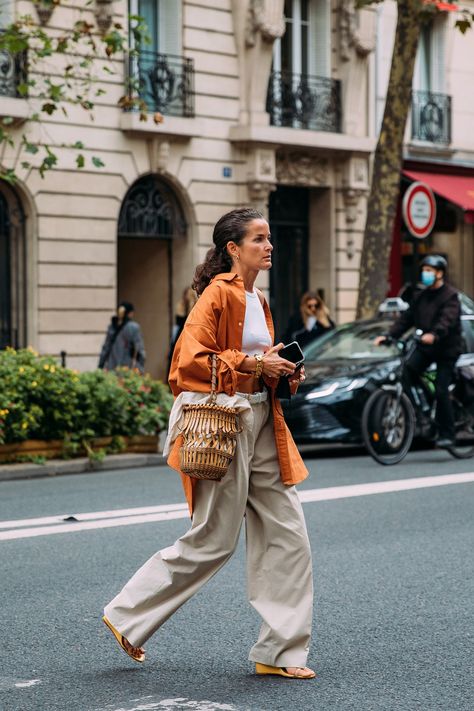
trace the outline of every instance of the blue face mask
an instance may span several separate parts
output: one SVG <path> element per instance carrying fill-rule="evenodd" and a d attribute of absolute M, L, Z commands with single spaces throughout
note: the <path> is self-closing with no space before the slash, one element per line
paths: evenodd
<path fill-rule="evenodd" d="M 429 271 L 423 270 L 421 274 L 421 281 L 424 285 L 428 287 L 433 285 L 436 281 L 436 277 L 435 273 Z"/>

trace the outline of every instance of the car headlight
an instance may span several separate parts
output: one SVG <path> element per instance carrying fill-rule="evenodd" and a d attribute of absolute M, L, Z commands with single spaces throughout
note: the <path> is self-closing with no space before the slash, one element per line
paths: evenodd
<path fill-rule="evenodd" d="M 341 379 L 315 389 L 308 393 L 305 397 L 306 400 L 312 400 L 329 396 L 339 390 L 342 392 L 350 392 L 354 390 L 359 389 L 365 386 L 368 380 L 367 378 L 357 378 L 353 379 L 347 378 Z"/>

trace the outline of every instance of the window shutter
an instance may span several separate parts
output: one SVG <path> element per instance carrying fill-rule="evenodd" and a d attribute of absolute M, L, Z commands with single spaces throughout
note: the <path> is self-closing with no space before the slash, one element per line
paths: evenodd
<path fill-rule="evenodd" d="M 330 77 L 330 19 L 329 4 L 328 0 L 311 0 L 310 7 L 310 55 L 309 60 L 310 74 L 325 77 Z"/>
<path fill-rule="evenodd" d="M 14 21 L 14 0 L 0 0 L 0 27 L 8 25 Z"/>
<path fill-rule="evenodd" d="M 434 21 L 432 29 L 431 62 L 431 90 L 435 92 L 445 93 L 446 89 L 446 83 L 445 79 L 446 71 L 446 16 L 441 16 Z"/>
<path fill-rule="evenodd" d="M 159 0 L 159 49 L 160 53 L 175 55 L 182 55 L 182 4 L 181 0 Z"/>

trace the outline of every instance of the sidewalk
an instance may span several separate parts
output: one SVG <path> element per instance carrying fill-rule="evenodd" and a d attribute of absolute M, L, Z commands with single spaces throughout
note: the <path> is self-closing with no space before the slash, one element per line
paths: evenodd
<path fill-rule="evenodd" d="M 44 477 L 100 471 L 156 466 L 166 466 L 166 460 L 162 454 L 132 454 L 109 455 L 101 462 L 91 462 L 87 457 L 68 460 L 52 459 L 40 465 L 32 463 L 13 463 L 0 465 L 0 482 L 4 481 Z"/>

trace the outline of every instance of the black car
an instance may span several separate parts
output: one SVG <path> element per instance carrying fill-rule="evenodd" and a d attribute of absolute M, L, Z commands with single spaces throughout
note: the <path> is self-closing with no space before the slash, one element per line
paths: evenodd
<path fill-rule="evenodd" d="M 391 316 L 383 315 L 374 319 L 357 321 L 339 327 L 314 342 L 304 349 L 305 359 L 306 381 L 299 387 L 298 393 L 288 401 L 282 401 L 286 421 L 296 442 L 300 444 L 347 443 L 357 444 L 362 443 L 360 424 L 362 412 L 366 401 L 375 388 L 396 378 L 395 373 L 400 365 L 400 347 L 395 342 L 389 345 L 375 346 L 373 342 L 377 336 L 387 332 L 393 322 Z M 474 353 L 474 303 L 467 297 L 462 296 L 462 323 L 467 355 Z M 460 364 L 467 357 L 461 355 Z"/>

